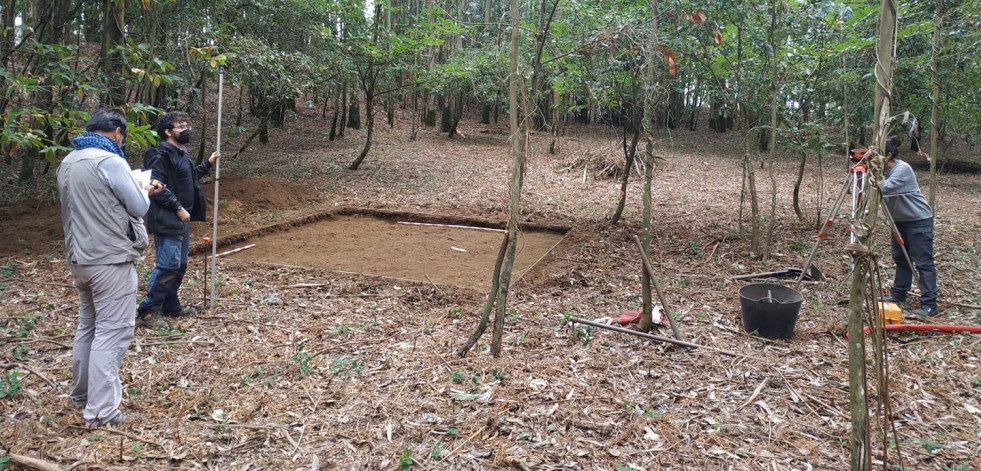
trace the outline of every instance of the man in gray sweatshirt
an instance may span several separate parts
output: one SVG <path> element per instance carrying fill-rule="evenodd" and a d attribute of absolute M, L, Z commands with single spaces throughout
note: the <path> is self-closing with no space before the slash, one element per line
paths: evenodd
<path fill-rule="evenodd" d="M 921 191 L 912 168 L 908 163 L 898 159 L 900 141 L 899 136 L 892 136 L 887 140 L 884 178 L 880 190 L 885 204 L 892 216 L 912 262 L 916 266 L 920 291 L 920 308 L 914 313 L 924 316 L 937 315 L 937 277 L 933 253 L 934 227 L 932 209 Z M 895 233 L 893 233 L 891 255 L 896 264 L 896 271 L 891 293 L 883 300 L 893 302 L 905 302 L 912 283 L 912 269 L 907 262 Z"/>
<path fill-rule="evenodd" d="M 74 150 L 65 157 L 56 172 L 65 237 L 66 259 L 79 295 L 79 324 L 75 336 L 72 357 L 73 388 L 69 398 L 82 410 L 86 426 L 117 425 L 127 418 L 119 409 L 122 397 L 122 386 L 118 374 L 121 361 L 134 334 L 137 281 L 134 262 L 141 260 L 149 239 L 141 218 L 149 208 L 149 200 L 135 180 L 121 150 L 127 127 L 126 119 L 117 111 L 101 110 L 93 114 L 86 126 L 86 132 L 73 139 Z M 151 195 L 163 190 L 146 186 Z"/>

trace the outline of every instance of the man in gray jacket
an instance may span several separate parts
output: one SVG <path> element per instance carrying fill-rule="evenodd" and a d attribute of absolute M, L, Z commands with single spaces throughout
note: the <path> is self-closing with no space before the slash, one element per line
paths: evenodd
<path fill-rule="evenodd" d="M 122 386 L 118 374 L 121 361 L 134 334 L 137 281 L 135 262 L 141 259 L 149 240 L 142 219 L 149 206 L 148 198 L 132 175 L 121 148 L 125 140 L 127 125 L 125 118 L 118 111 L 100 110 L 93 114 L 86 126 L 86 132 L 72 140 L 74 150 L 65 157 L 56 172 L 65 237 L 66 259 L 79 294 L 79 324 L 75 335 L 72 358 L 73 388 L 69 397 L 82 410 L 86 426 L 115 425 L 125 421 L 126 415 L 119 410 L 122 397 Z M 163 190 L 145 186 L 151 195 Z"/>
<path fill-rule="evenodd" d="M 892 216 L 909 255 L 917 271 L 920 290 L 920 308 L 915 313 L 922 316 L 932 316 L 937 314 L 937 277 L 933 254 L 934 224 L 932 209 L 921 191 L 912 168 L 908 163 L 898 159 L 900 142 L 899 136 L 894 135 L 887 140 L 884 179 L 881 185 L 881 193 L 885 204 Z M 891 254 L 896 266 L 894 281 L 890 294 L 883 299 L 889 302 L 905 302 L 912 283 L 912 269 L 907 262 L 895 233 L 893 233 Z"/>

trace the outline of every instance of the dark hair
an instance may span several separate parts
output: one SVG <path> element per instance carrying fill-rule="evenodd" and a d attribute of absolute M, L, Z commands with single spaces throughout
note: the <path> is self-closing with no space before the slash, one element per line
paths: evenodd
<path fill-rule="evenodd" d="M 160 116 L 157 120 L 155 127 L 155 129 L 160 139 L 165 140 L 167 137 L 164 131 L 169 130 L 173 130 L 176 124 L 190 121 L 190 117 L 187 113 L 179 111 L 171 111 Z"/>
<path fill-rule="evenodd" d="M 127 129 L 127 123 L 125 117 L 119 111 L 106 109 L 100 109 L 91 115 L 90 119 L 88 120 L 85 128 L 87 132 L 112 132 L 119 127 L 124 137 L 125 137 Z"/>
<path fill-rule="evenodd" d="M 899 157 L 899 153 L 898 149 L 901 144 L 901 135 L 895 134 L 889 137 L 886 141 L 885 150 L 887 154 L 891 154 L 891 158 L 895 159 Z"/>

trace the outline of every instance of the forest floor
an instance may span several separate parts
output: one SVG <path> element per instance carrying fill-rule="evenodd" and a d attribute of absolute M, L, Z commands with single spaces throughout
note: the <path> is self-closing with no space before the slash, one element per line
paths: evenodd
<path fill-rule="evenodd" d="M 456 140 L 425 128 L 411 141 L 406 120 L 393 130 L 381 123 L 372 152 L 357 172 L 345 169 L 362 145 L 363 130 L 329 143 L 316 110 L 301 110 L 302 119 L 222 165 L 219 232 L 230 248 L 259 240 L 256 249 L 220 259 L 217 307 L 158 331 L 139 329 L 120 370 L 125 390 L 122 408 L 136 418 L 116 429 L 85 430 L 67 395 L 71 385 L 71 346 L 78 300 L 65 264 L 58 209 L 49 186 L 0 209 L 0 444 L 12 452 L 83 469 L 292 469 L 781 470 L 846 469 L 849 461 L 848 359 L 844 331 L 848 299 L 847 210 L 815 258 L 827 282 L 777 281 L 800 290 L 805 298 L 793 338 L 773 341 L 743 332 L 737 290 L 751 281 L 731 277 L 803 265 L 814 239 L 819 210 L 824 217 L 847 172 L 838 156 L 807 164 L 800 200 L 807 222 L 797 222 L 790 200 L 798 159 L 781 154 L 775 167 L 778 190 L 774 253 L 767 264 L 749 256 L 749 238 L 741 233 L 739 143 L 735 135 L 679 131 L 658 141 L 654 189 L 654 239 L 650 254 L 668 305 L 686 340 L 739 354 L 735 358 L 709 350 L 687 350 L 607 330 L 569 326 L 565 317 L 612 318 L 640 307 L 640 263 L 632 236 L 640 232 L 640 177 L 632 176 L 624 220 L 614 227 L 609 222 L 620 186 L 601 171 L 621 156 L 616 130 L 602 126 L 570 126 L 557 155 L 546 154 L 547 135 L 534 135 L 522 202 L 525 222 L 569 229 L 539 250 L 546 254 L 512 286 L 501 358 L 489 354 L 490 332 L 462 359 L 456 352 L 475 328 L 487 283 L 480 277 L 430 280 L 409 272 L 377 273 L 404 255 L 444 260 L 478 244 L 476 233 L 431 231 L 421 238 L 379 237 L 381 217 L 319 241 L 316 230 L 290 242 L 301 221 L 346 221 L 336 214 L 399 214 L 401 219 L 494 225 L 506 220 L 510 163 L 504 127 L 463 124 Z M 897 436 L 871 428 L 878 463 L 885 443 L 890 469 L 981 470 L 981 336 L 941 334 L 887 340 L 891 415 Z M 941 292 L 939 323 L 981 325 L 981 182 L 976 175 L 940 174 L 937 180 L 936 256 Z M 200 302 L 204 286 L 201 236 L 211 232 L 211 224 L 195 223 L 191 266 L 181 294 L 187 304 Z M 346 247 L 377 247 L 382 254 L 378 268 L 367 271 L 319 256 Z M 887 229 L 879 225 L 874 246 L 885 287 L 892 273 Z M 769 176 L 757 173 L 764 209 L 770 206 Z M 154 259 L 151 249 L 140 269 L 140 296 Z M 469 261 L 472 272 L 491 273 L 486 261 Z M 282 253 L 259 253 L 281 242 Z M 501 236 L 491 232 L 491 253 Z M 672 336 L 663 324 L 653 333 Z M 926 192 L 928 175 L 918 174 Z"/>

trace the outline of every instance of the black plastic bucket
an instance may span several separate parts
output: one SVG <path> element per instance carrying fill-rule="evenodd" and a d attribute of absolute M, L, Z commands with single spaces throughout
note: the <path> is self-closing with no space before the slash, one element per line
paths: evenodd
<path fill-rule="evenodd" d="M 797 320 L 803 299 L 802 295 L 799 291 L 776 284 L 764 283 L 746 285 L 740 289 L 739 293 L 743 324 L 746 331 L 768 338 L 786 339 L 791 337 Z"/>

